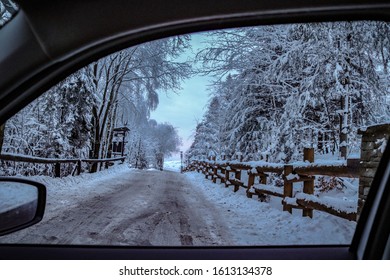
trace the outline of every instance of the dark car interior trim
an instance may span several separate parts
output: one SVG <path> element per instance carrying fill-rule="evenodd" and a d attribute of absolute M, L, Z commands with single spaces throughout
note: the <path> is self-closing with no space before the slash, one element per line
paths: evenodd
<path fill-rule="evenodd" d="M 390 4 L 387 0 L 375 1 L 332 0 L 324 1 L 300 0 L 261 1 L 253 0 L 183 1 L 179 0 L 165 1 L 146 0 L 137 2 L 133 1 L 96 1 L 20 0 L 21 11 L 0 31 L 0 74 L 3 78 L 0 82 L 0 123 L 2 123 L 49 88 L 79 68 L 101 57 L 117 50 L 150 40 L 191 32 L 250 25 L 301 22 L 349 20 L 390 20 Z M 385 186 L 384 195 L 378 206 L 379 213 L 373 220 L 373 231 L 367 240 L 368 248 L 361 257 L 356 254 L 370 213 L 368 208 L 374 204 L 375 198 L 374 194 L 368 197 L 366 210 L 362 214 L 352 246 L 327 246 L 263 247 L 187 248 L 156 247 L 148 248 L 82 246 L 14 245 L 0 245 L 0 258 L 7 259 L 331 259 L 380 258 L 388 241 L 389 226 L 383 220 L 389 220 L 389 189 L 388 182 L 382 183 L 380 176 L 385 176 L 390 150 L 388 146 L 373 184 L 373 190 L 378 189 L 380 185 Z M 47 22 L 52 22 L 55 16 L 56 26 L 46 26 Z M 95 22 L 87 22 L 92 18 L 96 18 Z M 382 246 L 381 250 L 377 251 L 377 246 Z"/>
<path fill-rule="evenodd" d="M 390 231 L 390 225 L 389 221 L 390 217 L 390 165 L 389 159 L 390 155 L 390 145 L 387 145 L 386 149 L 376 172 L 375 178 L 372 184 L 371 189 L 359 220 L 351 247 L 351 251 L 356 253 L 358 259 L 382 259 L 385 253 L 385 249 L 389 241 Z"/>
<path fill-rule="evenodd" d="M 141 247 L 77 246 L 25 245 L 4 245 L 0 247 L 2 251 L 0 259 L 47 260 L 69 260 L 73 259 L 80 260 L 96 260 L 100 259 L 131 260 L 173 260 L 177 259 L 184 260 L 211 260 L 215 259 L 226 260 L 242 259 L 249 260 L 330 260 L 353 260 L 354 256 L 349 251 L 349 246 L 293 246 L 277 247 L 273 246 L 267 247 L 169 247 Z"/>

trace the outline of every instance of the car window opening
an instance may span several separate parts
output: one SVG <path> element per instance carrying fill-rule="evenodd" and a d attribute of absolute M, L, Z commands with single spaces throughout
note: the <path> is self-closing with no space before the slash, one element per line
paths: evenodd
<path fill-rule="evenodd" d="M 359 217 L 390 134 L 389 24 L 385 22 L 358 21 L 354 22 L 331 22 L 245 27 L 171 37 L 138 45 L 107 56 L 77 71 L 42 95 L 0 127 L 0 176 L 22 176 L 45 184 L 48 190 L 46 215 L 40 223 L 32 227 L 0 238 L 0 243 L 29 243 L 146 246 L 197 246 L 350 244 Z M 6 1 L 0 1 L 0 16 L 4 20 Z"/>

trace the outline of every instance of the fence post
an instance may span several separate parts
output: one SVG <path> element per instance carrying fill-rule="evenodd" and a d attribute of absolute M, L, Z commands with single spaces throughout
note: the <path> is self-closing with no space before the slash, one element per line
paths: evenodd
<path fill-rule="evenodd" d="M 248 177 L 248 188 L 252 187 L 254 185 L 255 181 L 255 175 L 252 173 L 250 173 Z"/>
<path fill-rule="evenodd" d="M 218 169 L 218 167 L 216 163 L 213 167 L 213 178 L 212 176 L 213 183 L 216 183 L 217 179 Z"/>
<path fill-rule="evenodd" d="M 55 177 L 58 178 L 61 176 L 61 171 L 60 164 L 61 163 L 57 162 L 54 167 L 55 167 Z"/>
<path fill-rule="evenodd" d="M 249 173 L 248 179 L 248 183 L 247 196 L 248 198 L 252 198 L 252 194 L 250 192 L 250 188 L 254 185 L 255 181 L 255 175 L 251 173 Z"/>
<path fill-rule="evenodd" d="M 315 162 L 314 161 L 314 148 L 304 148 L 304 161 L 306 161 L 306 160 L 310 162 L 311 163 Z"/>
<path fill-rule="evenodd" d="M 287 176 L 293 172 L 293 166 L 291 165 L 285 165 L 284 168 L 284 189 L 283 198 L 288 197 L 292 197 L 293 193 L 293 183 L 288 181 L 286 178 Z M 291 206 L 286 204 L 287 203 L 283 203 L 283 211 L 287 211 L 290 213 L 292 213 L 292 208 Z"/>
<path fill-rule="evenodd" d="M 77 173 L 75 174 L 80 175 L 81 173 L 81 160 L 78 160 L 77 163 Z"/>
<path fill-rule="evenodd" d="M 241 170 L 235 170 L 235 179 L 241 181 Z M 239 186 L 238 185 L 234 185 L 234 192 L 237 192 L 239 190 Z"/>
<path fill-rule="evenodd" d="M 226 166 L 225 171 L 225 185 L 226 189 L 228 187 L 228 183 L 226 182 L 228 182 L 230 178 L 229 177 L 230 173 L 228 169 L 229 166 Z"/>
<path fill-rule="evenodd" d="M 200 163 L 200 171 L 203 175 L 205 172 L 205 165 L 203 161 Z"/>
<path fill-rule="evenodd" d="M 210 171 L 211 165 L 209 163 L 205 163 L 205 169 L 206 167 L 205 171 L 204 175 L 205 173 L 205 179 L 208 179 L 210 175 Z"/>
<path fill-rule="evenodd" d="M 315 177 L 313 175 L 313 179 L 308 181 L 304 181 L 303 192 L 307 194 L 313 194 L 314 192 L 314 179 Z M 315 162 L 314 161 L 314 148 L 304 148 L 304 162 L 308 161 L 311 163 Z M 312 218 L 313 216 L 313 210 L 311 209 L 303 209 L 303 217 L 308 217 Z"/>
<path fill-rule="evenodd" d="M 259 174 L 260 178 L 260 183 L 266 185 L 267 183 L 267 177 L 265 173 L 261 173 Z"/>

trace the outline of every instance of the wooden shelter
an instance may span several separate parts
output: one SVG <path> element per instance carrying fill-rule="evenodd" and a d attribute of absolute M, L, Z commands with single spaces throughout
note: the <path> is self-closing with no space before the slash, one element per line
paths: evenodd
<path fill-rule="evenodd" d="M 118 128 L 114 128 L 113 131 L 112 151 L 112 155 L 115 157 L 121 156 L 122 158 L 125 154 L 125 143 L 126 145 L 127 141 L 125 141 L 127 134 L 130 130 L 129 128 L 125 127 L 120 127 Z"/>

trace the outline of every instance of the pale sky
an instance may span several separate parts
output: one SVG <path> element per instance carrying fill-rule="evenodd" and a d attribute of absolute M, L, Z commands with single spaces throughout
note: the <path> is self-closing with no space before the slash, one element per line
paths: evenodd
<path fill-rule="evenodd" d="M 183 82 L 181 86 L 183 88 L 177 93 L 160 93 L 159 98 L 159 104 L 156 110 L 151 113 L 151 118 L 160 123 L 167 122 L 173 125 L 178 131 L 183 143 L 180 149 L 184 152 L 189 148 L 193 140 L 192 136 L 195 130 L 197 122 L 201 120 L 205 112 L 209 97 L 210 92 L 207 90 L 210 78 L 202 76 L 195 76 Z M 201 34 L 194 34 L 191 41 L 193 51 L 197 50 L 204 38 Z M 179 155 L 175 155 L 171 159 L 180 159 Z M 186 56 L 190 56 L 190 54 L 185 54 Z"/>

